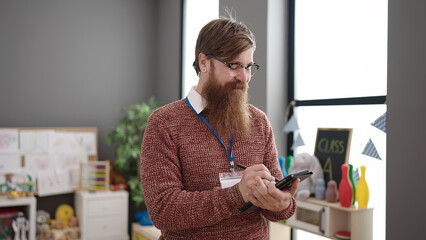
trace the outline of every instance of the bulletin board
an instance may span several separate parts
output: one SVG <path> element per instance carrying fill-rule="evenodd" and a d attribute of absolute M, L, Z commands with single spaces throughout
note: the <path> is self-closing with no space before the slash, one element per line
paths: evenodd
<path fill-rule="evenodd" d="M 349 155 L 351 142 L 352 132 L 352 128 L 317 128 L 317 134 L 315 144 L 315 149 L 314 154 L 320 162 L 323 169 L 324 177 L 326 184 L 330 180 L 335 180 L 338 186 L 341 179 L 341 165 L 348 162 Z"/>
<path fill-rule="evenodd" d="M 46 196 L 72 192 L 78 188 L 79 170 L 81 162 L 93 161 L 98 160 L 98 131 L 96 127 L 45 127 L 41 128 L 25 127 L 18 127 L 16 128 L 0 128 L 0 173 L 11 173 L 17 176 L 21 175 L 25 175 L 33 181 L 35 186 L 35 192 L 40 196 Z M 0 179 L 0 183 L 5 179 Z"/>

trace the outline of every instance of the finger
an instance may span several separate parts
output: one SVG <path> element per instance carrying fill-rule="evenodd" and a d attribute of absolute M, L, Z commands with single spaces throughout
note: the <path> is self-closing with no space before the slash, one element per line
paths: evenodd
<path fill-rule="evenodd" d="M 254 178 L 258 176 L 259 177 L 268 181 L 275 181 L 275 178 L 267 171 L 247 171 L 249 172 L 244 172 L 244 176 L 242 177 L 246 176 L 244 177 L 251 179 L 249 178 Z"/>
<path fill-rule="evenodd" d="M 256 188 L 257 192 L 263 196 L 267 195 L 268 194 L 268 190 L 266 185 L 270 182 L 265 180 L 264 180 L 259 177 L 256 177 L 255 181 L 256 183 Z"/>
<path fill-rule="evenodd" d="M 258 164 L 251 166 L 246 169 L 247 170 L 255 172 L 259 172 L 264 171 L 270 174 L 270 171 L 269 170 L 265 165 L 261 164 Z"/>
<path fill-rule="evenodd" d="M 281 193 L 284 192 L 288 192 L 292 195 L 290 196 L 294 196 L 295 192 L 297 191 L 298 185 L 300 181 L 299 177 L 292 182 L 288 188 L 283 188 L 285 189 L 281 190 L 275 187 L 275 185 L 273 186 L 271 185 L 270 187 L 268 184 L 268 190 L 271 192 L 269 193 L 275 197 Z"/>
<path fill-rule="evenodd" d="M 268 192 L 271 197 L 275 199 L 282 199 L 283 197 L 283 191 L 277 188 L 276 189 L 275 183 L 271 182 L 267 184 L 267 186 Z"/>
<path fill-rule="evenodd" d="M 265 207 L 262 202 L 259 201 L 255 196 L 251 194 L 247 194 L 246 197 L 248 200 L 249 201 L 254 205 L 261 208 L 265 208 Z"/>
<path fill-rule="evenodd" d="M 257 178 L 256 191 L 253 192 L 253 195 L 261 202 L 265 205 L 267 205 L 271 202 L 274 202 L 276 199 L 272 196 L 270 194 L 268 189 L 268 185 L 272 184 L 273 186 L 274 184 L 275 183 L 268 181 L 266 183 L 259 178 Z"/>
<path fill-rule="evenodd" d="M 284 209 L 288 208 L 289 205 L 292 197 L 292 195 L 289 190 L 289 189 L 283 191 L 279 189 L 277 189 L 273 183 L 267 185 L 270 196 L 276 200 L 277 201 L 271 201 L 271 207 L 277 211 L 280 211 Z"/>
<path fill-rule="evenodd" d="M 294 196 L 294 195 L 297 190 L 298 186 L 300 182 L 300 179 L 299 178 L 297 179 L 294 181 L 293 180 L 292 186 L 288 189 L 292 196 Z"/>

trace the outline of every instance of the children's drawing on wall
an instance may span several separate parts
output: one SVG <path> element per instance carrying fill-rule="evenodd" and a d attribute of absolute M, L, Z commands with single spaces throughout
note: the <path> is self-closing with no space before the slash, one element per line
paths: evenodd
<path fill-rule="evenodd" d="M 79 145 L 78 141 L 73 133 L 69 132 L 55 132 L 54 140 L 53 142 L 53 146 L 55 154 L 73 154 L 82 152 L 84 150 L 80 144 Z"/>
<path fill-rule="evenodd" d="M 80 168 L 81 164 L 97 158 L 97 132 L 95 128 L 65 128 L 61 129 L 39 128 L 0 128 L 0 176 L 16 176 L 20 175 L 27 176 L 32 182 L 37 183 L 37 192 L 41 196 L 71 192 L 79 188 L 80 172 Z M 12 189 L 4 178 L 4 186 L 9 186 L 7 189 Z M 5 190 L 3 193 L 10 192 Z"/>
<path fill-rule="evenodd" d="M 63 175 L 57 173 L 53 171 L 47 171 L 43 172 L 38 172 L 38 177 L 37 175 L 38 183 L 38 187 L 37 185 L 38 195 L 41 196 L 47 196 L 52 195 L 72 192 L 72 189 L 69 180 L 68 176 Z"/>
<path fill-rule="evenodd" d="M 36 179 L 38 175 L 39 172 L 54 171 L 55 169 L 55 163 L 52 155 L 31 154 L 29 155 L 25 155 L 25 166 L 24 170 L 34 179 Z"/>
<path fill-rule="evenodd" d="M 83 152 L 82 152 L 78 154 L 60 155 L 56 155 L 56 172 L 59 174 L 69 177 L 68 181 L 70 185 L 73 189 L 77 189 L 79 187 L 80 171 L 80 164 L 82 163 L 86 163 L 88 160 L 88 155 Z"/>
<path fill-rule="evenodd" d="M 73 132 L 63 132 L 57 131 L 55 133 L 55 137 L 53 145 L 56 154 L 72 154 L 84 152 L 88 155 L 96 155 L 97 150 L 96 149 L 96 137 L 95 133 Z"/>
<path fill-rule="evenodd" d="M 96 155 L 97 153 L 96 145 L 97 147 L 96 138 L 96 134 L 93 132 L 76 132 L 75 131 L 74 136 L 77 140 L 80 146 L 84 149 L 88 156 L 89 155 Z"/>
<path fill-rule="evenodd" d="M 0 172 L 5 172 L 16 173 L 21 171 L 21 159 L 19 154 L 13 153 L 9 153 L 11 154 L 1 154 L 0 157 Z"/>
<path fill-rule="evenodd" d="M 50 153 L 52 148 L 51 145 L 54 135 L 54 131 L 52 130 L 39 130 L 35 131 L 29 130 L 21 130 L 20 133 L 20 149 L 22 154 L 46 154 Z"/>
<path fill-rule="evenodd" d="M 0 130 L 0 153 L 17 153 L 18 151 L 18 130 L 16 129 L 2 129 L 4 130 Z"/>

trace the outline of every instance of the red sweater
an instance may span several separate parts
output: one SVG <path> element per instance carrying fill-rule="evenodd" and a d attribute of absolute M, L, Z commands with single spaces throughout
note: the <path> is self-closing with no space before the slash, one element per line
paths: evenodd
<path fill-rule="evenodd" d="M 156 110 L 150 117 L 144 135 L 141 152 L 141 181 L 149 214 L 155 226 L 162 231 L 162 239 L 268 239 L 267 220 L 276 221 L 287 219 L 292 216 L 296 207 L 294 198 L 288 208 L 282 212 L 273 212 L 257 208 L 241 213 L 237 210 L 245 204 L 237 185 L 224 189 L 220 188 L 219 173 L 229 172 L 230 165 L 228 157 L 224 148 L 212 132 L 200 118 L 187 104 L 184 98 Z M 262 163 L 269 169 L 272 175 L 278 178 L 283 178 L 279 167 L 277 153 L 272 129 L 266 115 L 260 110 L 250 105 L 253 129 L 251 138 L 234 138 L 233 153 L 235 163 L 239 163 L 248 166 Z M 222 140 L 229 150 L 230 137 L 223 137 Z"/>

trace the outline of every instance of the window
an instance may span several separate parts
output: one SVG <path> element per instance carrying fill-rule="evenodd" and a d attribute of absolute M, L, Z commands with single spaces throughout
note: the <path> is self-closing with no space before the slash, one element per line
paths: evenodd
<path fill-rule="evenodd" d="M 183 56 L 182 77 L 182 89 L 181 96 L 185 97 L 192 86 L 197 85 L 198 81 L 198 78 L 193 67 L 193 63 L 195 58 L 195 47 L 198 34 L 202 27 L 210 21 L 219 17 L 219 0 L 185 0 L 183 10 L 183 51 L 182 58 Z"/>
<path fill-rule="evenodd" d="M 352 128 L 353 132 L 350 150 L 349 163 L 353 165 L 355 169 L 366 165 L 366 177 L 369 188 L 370 195 L 368 207 L 374 207 L 374 218 L 373 239 L 385 239 L 386 187 L 386 134 L 370 124 L 386 112 L 385 100 L 387 91 L 387 0 L 376 0 L 372 1 L 362 0 L 292 0 L 290 6 L 291 16 L 294 21 L 294 31 L 290 37 L 292 42 L 290 47 L 294 50 L 294 58 L 290 60 L 290 81 L 293 80 L 294 88 L 289 89 L 290 100 L 296 100 L 294 111 L 300 130 L 294 133 L 294 137 L 301 136 L 306 145 L 294 148 L 294 156 L 304 151 L 313 154 L 317 128 Z M 373 142 L 380 156 L 381 160 L 362 154 L 363 150 L 370 138 Z M 322 239 L 324 238 L 302 231 L 295 230 L 296 239 Z"/>

